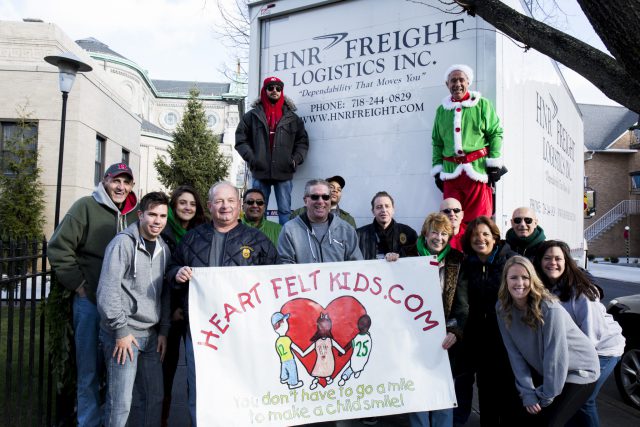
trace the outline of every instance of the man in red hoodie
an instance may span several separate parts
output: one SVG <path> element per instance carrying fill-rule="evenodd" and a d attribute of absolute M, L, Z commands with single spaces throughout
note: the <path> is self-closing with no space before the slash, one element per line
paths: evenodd
<path fill-rule="evenodd" d="M 248 165 L 253 177 L 252 188 L 258 188 L 263 192 L 266 204 L 268 204 L 272 186 L 274 188 L 278 209 L 279 223 L 283 224 L 288 221 L 291 213 L 291 195 L 293 175 L 299 165 L 303 163 L 309 146 L 308 137 L 302 119 L 293 112 L 297 109 L 293 102 L 284 95 L 284 83 L 278 77 L 267 77 L 264 81 L 259 97 L 252 105 L 252 109 L 242 117 L 236 131 L 235 148 Z"/>
<path fill-rule="evenodd" d="M 102 422 L 102 408 L 103 400 L 100 396 L 101 373 L 104 365 L 98 346 L 99 316 L 96 304 L 96 293 L 106 247 L 115 235 L 137 220 L 137 198 L 133 191 L 134 183 L 133 172 L 126 163 L 116 163 L 109 167 L 91 195 L 80 198 L 70 208 L 54 232 L 48 246 L 48 257 L 59 283 L 69 290 L 75 292 L 73 303 L 73 321 L 77 371 L 77 422 L 79 427 L 99 427 Z"/>

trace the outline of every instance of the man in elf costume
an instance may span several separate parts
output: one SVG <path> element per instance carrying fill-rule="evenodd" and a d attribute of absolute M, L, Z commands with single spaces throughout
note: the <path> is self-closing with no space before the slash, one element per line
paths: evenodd
<path fill-rule="evenodd" d="M 473 70 L 467 65 L 457 64 L 450 67 L 445 74 L 445 81 L 450 93 L 438 108 L 435 116 L 432 134 L 433 153 L 431 174 L 435 177 L 436 184 L 443 192 L 443 198 L 454 198 L 459 200 L 465 213 L 463 222 L 467 223 L 481 215 L 491 216 L 493 212 L 492 191 L 489 184 L 494 183 L 500 179 L 503 163 L 501 153 L 503 131 L 498 117 L 491 103 L 478 92 L 467 90 L 473 81 Z"/>

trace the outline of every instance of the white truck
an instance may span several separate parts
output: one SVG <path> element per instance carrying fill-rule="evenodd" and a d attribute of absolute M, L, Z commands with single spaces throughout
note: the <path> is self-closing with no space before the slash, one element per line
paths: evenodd
<path fill-rule="evenodd" d="M 296 103 L 309 135 L 310 148 L 305 162 L 295 174 L 291 208 L 301 207 L 304 184 L 308 179 L 340 175 L 347 180 L 340 207 L 352 213 L 359 227 L 373 220 L 369 201 L 378 190 L 387 190 L 395 199 L 396 220 L 419 231 L 426 214 L 437 210 L 442 197 L 430 173 L 432 166 L 431 132 L 436 109 L 447 94 L 444 73 L 451 64 L 468 63 L 475 71 L 475 79 L 471 87 L 493 102 L 504 129 L 503 151 L 504 163 L 509 170 L 496 185 L 495 220 L 504 234 L 509 229 L 511 213 L 518 206 L 529 206 L 536 211 L 547 238 L 561 239 L 569 243 L 577 259 L 584 256 L 583 221 L 583 125 L 580 111 L 556 63 L 536 51 L 526 51 L 480 18 L 443 12 L 444 4 L 435 0 L 419 2 L 395 0 L 279 0 L 250 2 L 251 40 L 249 71 L 249 101 L 258 96 L 262 79 L 275 74 L 285 82 L 284 93 Z M 518 0 L 505 0 L 514 10 L 525 11 L 524 3 Z"/>

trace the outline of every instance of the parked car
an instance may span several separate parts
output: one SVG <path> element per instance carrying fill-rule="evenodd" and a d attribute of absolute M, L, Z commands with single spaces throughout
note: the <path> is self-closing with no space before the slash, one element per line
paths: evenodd
<path fill-rule="evenodd" d="M 616 298 L 609 303 L 607 310 L 621 326 L 626 340 L 625 352 L 615 369 L 615 377 L 617 387 L 624 401 L 637 409 L 640 409 L 640 294 Z"/>

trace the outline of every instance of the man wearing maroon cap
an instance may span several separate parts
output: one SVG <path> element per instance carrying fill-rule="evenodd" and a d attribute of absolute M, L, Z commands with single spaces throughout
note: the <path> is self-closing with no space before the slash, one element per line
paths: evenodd
<path fill-rule="evenodd" d="M 293 102 L 285 96 L 283 90 L 284 84 L 278 77 L 268 77 L 264 80 L 259 99 L 252 104 L 252 109 L 243 116 L 236 130 L 235 148 L 249 166 L 253 177 L 252 188 L 259 188 L 264 194 L 265 200 L 268 204 L 272 186 L 274 188 L 278 209 L 279 223 L 283 224 L 288 220 L 291 213 L 291 201 L 292 177 L 298 166 L 303 163 L 309 144 L 303 121 L 294 112 L 296 108 Z"/>
<path fill-rule="evenodd" d="M 103 364 L 98 349 L 99 316 L 96 304 L 96 293 L 106 247 L 116 234 L 137 220 L 137 199 L 132 190 L 134 183 L 132 171 L 126 163 L 117 163 L 110 166 L 105 173 L 103 180 L 96 187 L 91 196 L 82 197 L 74 203 L 54 232 L 48 246 L 48 257 L 59 283 L 68 289 L 75 292 L 73 303 L 73 321 L 77 369 L 77 416 L 78 426 L 100 426 L 102 421 L 100 392 L 99 388 Z"/>

